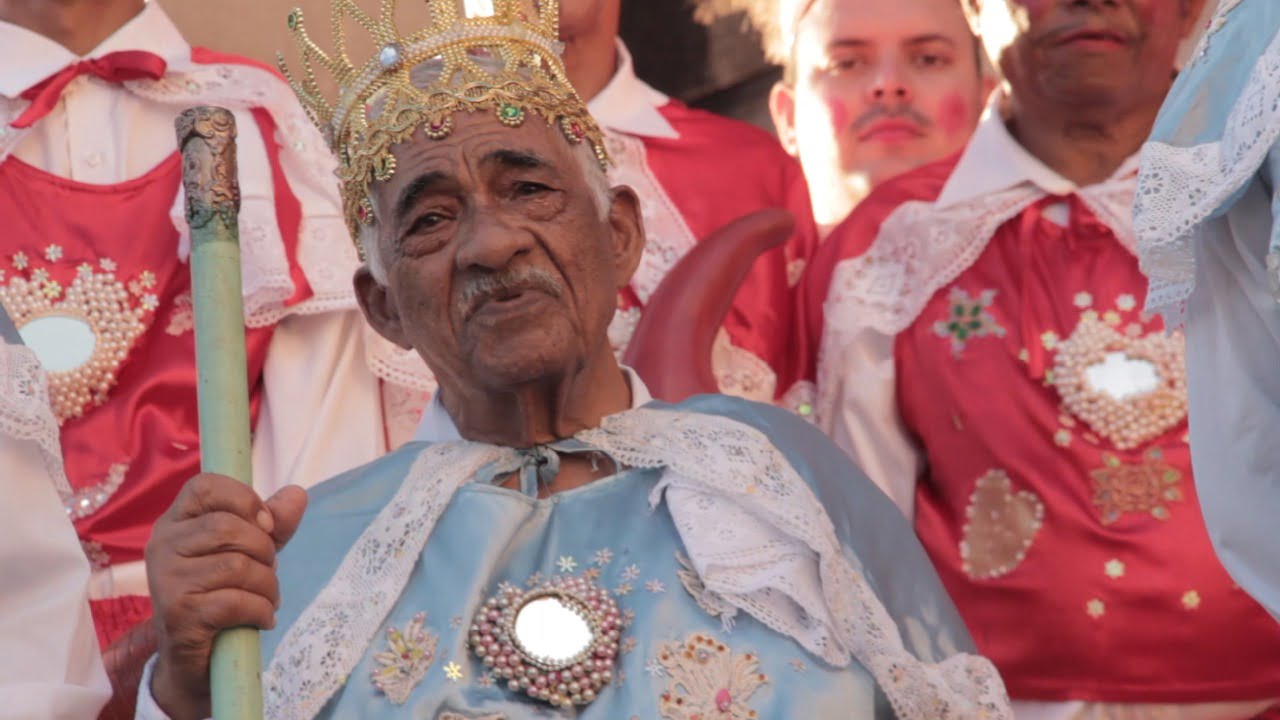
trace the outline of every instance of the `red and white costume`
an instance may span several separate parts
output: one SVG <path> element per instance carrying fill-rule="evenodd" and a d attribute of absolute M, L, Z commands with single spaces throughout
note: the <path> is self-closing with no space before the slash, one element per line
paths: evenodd
<path fill-rule="evenodd" d="M 799 290 L 806 356 L 795 395 L 811 394 L 816 422 L 859 461 L 910 518 L 983 653 L 997 663 L 1021 718 L 1129 717 L 1250 718 L 1280 696 L 1280 626 L 1228 578 L 1214 554 L 1196 503 L 1187 439 L 1185 375 L 1181 335 L 1166 335 L 1159 320 L 1142 313 L 1146 284 L 1135 259 L 1131 214 L 1137 161 L 1130 161 L 1105 183 L 1078 188 L 1026 152 L 1005 128 L 996 101 L 962 155 L 910 173 L 877 189 L 819 249 Z"/>
<path fill-rule="evenodd" d="M 189 46 L 155 2 L 84 58 L 25 29 L 0 22 L 0 217 L 5 218 L 0 264 L 0 299 L 26 338 L 40 320 L 53 315 L 89 326 L 95 338 L 92 355 L 75 368 L 50 367 L 44 355 L 70 485 L 63 499 L 95 571 L 89 585 L 94 615 L 103 646 L 150 613 L 142 555 L 152 524 L 199 467 L 188 233 L 183 214 L 174 120 L 185 108 L 207 104 L 233 109 L 238 123 L 238 163 L 243 201 L 240 220 L 249 371 L 255 434 L 254 483 L 265 495 L 288 483 L 308 485 L 379 456 L 386 445 L 377 381 L 364 365 L 363 320 L 356 311 L 350 277 L 358 262 L 343 222 L 329 152 L 283 81 L 270 68 Z M 148 53 L 164 74 L 156 78 L 109 83 L 100 69 L 136 51 Z M 94 66 L 72 78 L 58 97 L 43 99 L 50 111 L 29 124 L 31 88 L 83 62 Z"/>
<path fill-rule="evenodd" d="M 648 299 L 673 265 L 699 241 L 730 222 L 757 210 L 774 207 L 790 210 L 797 220 L 796 230 L 787 243 L 765 254 L 752 266 L 734 302 L 713 349 L 713 367 L 722 392 L 767 402 L 773 401 L 777 388 L 776 364 L 788 354 L 792 315 L 791 292 L 817 242 L 801 168 L 768 133 L 747 124 L 688 107 L 650 87 L 635 75 L 630 54 L 619 41 L 618 67 L 609 84 L 589 102 L 589 110 L 602 128 L 611 160 L 610 183 L 630 186 L 640 197 L 647 242 L 641 263 L 629 287 L 619 295 L 619 309 L 610 328 L 610 339 L 619 354 L 625 349 Z M 434 386 L 418 356 L 403 351 L 395 373 L 382 376 L 425 391 L 417 400 L 418 414 Z"/>

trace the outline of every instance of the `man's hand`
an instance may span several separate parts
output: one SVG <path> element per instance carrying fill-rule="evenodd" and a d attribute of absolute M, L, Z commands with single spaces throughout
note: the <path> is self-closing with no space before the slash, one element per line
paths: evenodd
<path fill-rule="evenodd" d="M 306 491 L 294 486 L 283 488 L 264 503 L 249 486 L 222 475 L 200 474 L 186 484 L 168 511 L 157 521 L 145 553 L 158 637 L 158 658 L 150 686 L 155 701 L 174 720 L 207 718 L 210 714 L 209 667 L 213 638 L 222 629 L 248 625 L 270 630 L 275 624 L 275 611 L 281 602 L 275 569 L 276 555 L 297 529 L 307 503 Z"/>

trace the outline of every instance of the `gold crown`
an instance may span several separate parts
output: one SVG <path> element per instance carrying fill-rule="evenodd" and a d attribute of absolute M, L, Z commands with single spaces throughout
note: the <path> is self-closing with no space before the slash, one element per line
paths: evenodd
<path fill-rule="evenodd" d="M 351 0 L 331 0 L 334 50 L 327 54 L 307 34 L 300 8 L 291 11 L 287 20 L 302 55 L 302 79 L 293 77 L 280 54 L 279 65 L 313 122 L 320 128 L 338 159 L 345 215 L 353 238 L 358 238 L 359 228 L 374 219 L 368 191 L 373 180 L 388 181 L 396 171 L 392 147 L 413 135 L 420 127 L 429 138 L 442 139 L 451 133 L 455 112 L 489 110 L 503 123 L 514 128 L 522 124 L 528 112 L 538 113 L 552 126 L 558 126 L 571 143 L 589 142 L 603 168 L 608 162 L 601 131 L 568 81 L 560 54 L 562 46 L 558 40 L 559 0 L 504 0 L 478 0 L 493 13 L 470 17 L 461 0 L 426 0 L 431 19 L 429 26 L 402 38 L 394 27 L 396 0 L 380 0 L 379 18 L 374 19 Z M 357 67 L 346 54 L 346 24 L 350 18 L 373 37 L 378 53 Z M 410 74 L 417 65 L 434 60 L 440 65 L 431 86 L 421 89 L 411 83 Z M 337 85 L 336 99 L 330 100 L 321 89 L 315 74 L 317 65 L 332 75 Z"/>

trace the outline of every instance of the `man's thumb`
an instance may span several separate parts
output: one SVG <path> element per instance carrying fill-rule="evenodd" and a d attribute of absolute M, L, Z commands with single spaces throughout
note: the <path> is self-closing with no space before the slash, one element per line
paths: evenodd
<path fill-rule="evenodd" d="M 291 485 L 283 488 L 266 500 L 266 505 L 272 515 L 274 522 L 272 536 L 278 550 L 288 543 L 299 526 L 307 505 L 308 499 L 307 492 L 298 486 Z"/>

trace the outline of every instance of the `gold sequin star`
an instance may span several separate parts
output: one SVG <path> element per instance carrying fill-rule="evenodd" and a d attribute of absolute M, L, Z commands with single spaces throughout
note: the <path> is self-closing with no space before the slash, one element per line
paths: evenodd
<path fill-rule="evenodd" d="M 1117 559 L 1111 559 L 1104 564 L 1104 571 L 1106 576 L 1114 580 L 1124 576 L 1126 569 L 1125 564 L 1121 561 Z"/>
<path fill-rule="evenodd" d="M 1089 616 L 1095 620 L 1100 618 L 1104 615 L 1106 610 L 1104 601 L 1094 598 L 1086 603 L 1086 611 Z"/>
<path fill-rule="evenodd" d="M 1184 608 L 1190 611 L 1198 609 L 1201 603 L 1201 598 L 1197 591 L 1191 590 L 1183 594 L 1181 601 Z"/>
<path fill-rule="evenodd" d="M 457 682 L 461 680 L 463 676 L 463 672 L 461 666 L 455 662 L 449 662 L 444 668 L 445 675 L 451 682 Z"/>

